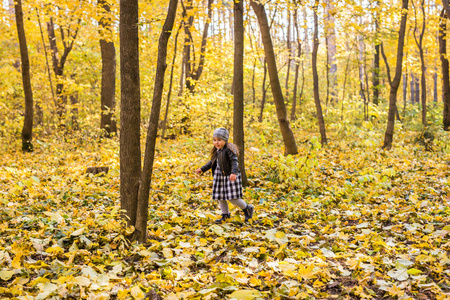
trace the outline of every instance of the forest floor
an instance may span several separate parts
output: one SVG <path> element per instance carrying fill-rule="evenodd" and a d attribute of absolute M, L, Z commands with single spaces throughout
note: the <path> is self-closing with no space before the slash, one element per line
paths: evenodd
<path fill-rule="evenodd" d="M 443 145 L 433 151 L 424 151 L 423 147 L 406 142 L 398 142 L 389 153 L 369 139 L 333 142 L 321 149 L 314 140 L 299 141 L 299 155 L 286 157 L 280 154 L 281 144 L 261 141 L 248 143 L 245 155 L 249 183 L 244 192 L 245 200 L 255 205 L 255 216 L 249 224 L 243 223 L 243 213 L 233 208 L 230 222 L 218 225 L 213 222 L 220 214 L 217 204 L 210 200 L 212 178 L 209 173 L 199 176 L 194 173 L 195 169 L 207 162 L 211 142 L 188 137 L 158 142 L 149 210 L 149 239 L 147 244 L 130 244 L 125 237 L 132 229 L 126 228 L 120 218 L 119 175 L 119 149 L 117 139 L 102 142 L 41 140 L 36 142 L 35 152 L 25 154 L 17 150 L 19 145 L 3 146 L 0 164 L 0 298 L 33 299 L 143 299 L 155 293 L 165 299 L 450 299 L 450 145 Z M 95 175 L 84 173 L 90 166 L 109 166 L 109 172 Z"/>

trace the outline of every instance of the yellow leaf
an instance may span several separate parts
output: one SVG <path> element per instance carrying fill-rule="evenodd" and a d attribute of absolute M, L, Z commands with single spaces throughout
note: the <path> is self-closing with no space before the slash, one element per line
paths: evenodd
<path fill-rule="evenodd" d="M 47 249 L 46 250 L 47 253 L 57 254 L 64 253 L 64 249 L 63 249 L 60 247 L 56 245 L 51 247 L 50 247 Z"/>
<path fill-rule="evenodd" d="M 279 267 L 282 271 L 285 276 L 292 277 L 296 277 L 296 273 L 297 267 L 294 265 L 284 261 L 279 263 Z"/>
<path fill-rule="evenodd" d="M 261 297 L 261 295 L 259 291 L 255 290 L 240 290 L 233 292 L 230 296 L 230 298 L 234 298 L 240 300 L 253 300 L 254 298 Z"/>
<path fill-rule="evenodd" d="M 171 258 L 173 257 L 173 253 L 171 249 L 169 248 L 164 248 L 163 250 L 163 254 L 165 258 Z"/>
<path fill-rule="evenodd" d="M 275 234 L 275 239 L 276 241 L 280 246 L 287 243 L 289 241 L 285 233 L 280 231 L 277 231 Z"/>
<path fill-rule="evenodd" d="M 253 276 L 253 277 L 250 278 L 250 285 L 253 286 L 260 286 L 262 282 L 257 278 Z"/>
<path fill-rule="evenodd" d="M 414 276 L 418 275 L 422 273 L 422 271 L 414 268 L 412 268 L 408 270 L 407 273 Z"/>
<path fill-rule="evenodd" d="M 5 280 L 3 281 L 7 281 L 10 280 L 15 273 L 14 271 L 0 271 L 0 279 Z"/>
<path fill-rule="evenodd" d="M 130 291 L 133 298 L 136 299 L 143 299 L 145 298 L 145 294 L 144 293 L 140 288 L 139 286 L 133 286 Z"/>
<path fill-rule="evenodd" d="M 415 262 L 431 262 L 435 261 L 435 258 L 434 258 L 430 256 L 421 254 L 416 257 Z"/>
<path fill-rule="evenodd" d="M 81 235 L 84 231 L 84 228 L 81 228 L 71 233 L 71 236 L 77 236 Z"/>

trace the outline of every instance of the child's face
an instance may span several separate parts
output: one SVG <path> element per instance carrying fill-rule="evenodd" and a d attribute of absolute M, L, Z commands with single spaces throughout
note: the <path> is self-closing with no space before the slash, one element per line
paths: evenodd
<path fill-rule="evenodd" d="M 224 147 L 226 143 L 226 142 L 219 138 L 214 137 L 213 139 L 213 143 L 214 147 L 217 147 L 215 148 L 220 149 Z"/>

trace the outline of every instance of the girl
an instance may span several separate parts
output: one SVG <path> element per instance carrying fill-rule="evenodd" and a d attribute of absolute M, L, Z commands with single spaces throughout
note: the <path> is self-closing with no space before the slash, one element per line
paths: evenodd
<path fill-rule="evenodd" d="M 219 206 L 222 212 L 222 217 L 214 222 L 217 223 L 221 223 L 230 217 L 230 215 L 227 201 L 239 207 L 243 210 L 245 217 L 245 222 L 252 218 L 254 207 L 242 200 L 242 186 L 241 175 L 238 166 L 238 161 L 237 157 L 238 153 L 237 148 L 234 144 L 228 143 L 229 133 L 227 129 L 223 128 L 217 128 L 213 134 L 213 144 L 214 146 L 211 151 L 211 160 L 202 167 L 196 170 L 196 174 L 200 174 L 212 169 L 213 179 L 213 200 L 219 200 Z"/>

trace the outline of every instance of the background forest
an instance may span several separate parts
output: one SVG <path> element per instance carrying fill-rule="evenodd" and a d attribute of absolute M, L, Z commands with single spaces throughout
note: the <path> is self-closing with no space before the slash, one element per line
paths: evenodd
<path fill-rule="evenodd" d="M 9 0 L 0 5 L 0 154 L 0 297 L 28 299 L 448 299 L 450 295 L 450 217 L 449 200 L 450 182 L 450 84 L 446 45 L 448 0 L 323 1 L 244 1 L 202 0 L 140 1 L 134 0 L 62 1 Z M 232 222 L 215 225 L 220 210 L 211 199 L 211 175 L 197 176 L 193 171 L 208 161 L 213 129 L 225 126 L 240 149 L 240 166 L 246 182 L 244 198 L 255 206 L 255 218 L 247 224 L 237 210 L 232 210 Z"/>

